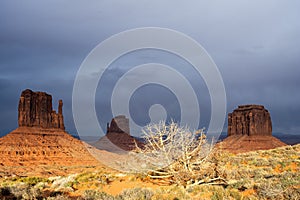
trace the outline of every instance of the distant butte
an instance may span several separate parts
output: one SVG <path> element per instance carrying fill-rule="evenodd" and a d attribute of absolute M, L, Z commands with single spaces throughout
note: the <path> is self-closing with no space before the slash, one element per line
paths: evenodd
<path fill-rule="evenodd" d="M 74 138 L 65 131 L 63 116 L 63 103 L 61 99 L 59 102 L 58 109 L 58 113 L 52 109 L 52 96 L 44 92 L 34 92 L 28 89 L 26 89 L 21 93 L 18 110 L 18 119 L 19 127 L 10 133 L 0 139 L 0 166 L 32 166 L 41 165 L 62 166 L 95 165 L 99 164 L 98 161 L 91 156 L 83 142 Z"/>
<path fill-rule="evenodd" d="M 222 149 L 237 153 L 252 151 L 257 150 L 264 150 L 271 149 L 282 146 L 287 145 L 278 139 L 272 136 L 272 126 L 271 117 L 269 111 L 261 105 L 241 105 L 231 113 L 228 114 L 228 137 L 218 145 Z"/>
<path fill-rule="evenodd" d="M 127 119 L 124 115 L 120 115 L 113 118 L 110 123 L 107 124 L 107 131 L 106 135 L 102 137 L 95 143 L 92 145 L 99 149 L 104 150 L 111 152 L 118 153 L 126 153 L 123 151 L 130 151 L 134 149 L 135 149 L 135 143 L 137 143 L 137 145 L 142 146 L 142 143 L 132 136 L 130 134 L 129 121 L 128 117 Z"/>
<path fill-rule="evenodd" d="M 129 119 L 127 118 L 123 115 L 119 115 L 112 119 L 110 125 L 108 123 L 107 132 L 108 133 L 130 133 L 129 123 Z"/>

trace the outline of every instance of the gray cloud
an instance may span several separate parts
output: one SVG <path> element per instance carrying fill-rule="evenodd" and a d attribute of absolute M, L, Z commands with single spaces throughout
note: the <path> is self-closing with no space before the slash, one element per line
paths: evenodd
<path fill-rule="evenodd" d="M 186 2 L 174 0 L 170 1 L 142 1 L 138 0 L 118 1 L 105 0 L 101 1 L 10 1 L 0 1 L 0 90 L 1 94 L 0 103 L 0 120 L 1 134 L 15 128 L 17 123 L 17 103 L 20 92 L 26 88 L 46 91 L 52 94 L 56 103 L 59 98 L 64 99 L 65 105 L 64 109 L 67 128 L 71 132 L 75 132 L 72 115 L 71 105 L 73 81 L 81 63 L 90 51 L 100 42 L 112 35 L 130 28 L 149 26 L 156 26 L 170 28 L 180 31 L 192 37 L 205 47 L 218 66 L 225 83 L 228 101 L 228 112 L 232 111 L 238 104 L 255 103 L 265 105 L 271 112 L 275 131 L 294 133 L 299 133 L 300 105 L 299 85 L 300 42 L 299 6 L 300 2 L 292 1 L 276 1 L 272 0 L 262 1 L 192 1 Z M 153 61 L 164 62 L 179 70 L 184 63 L 174 59 L 169 55 L 158 56 L 156 52 L 145 54 L 134 54 L 126 59 L 121 59 L 106 72 L 107 77 L 100 82 L 97 92 L 96 105 L 100 122 L 104 125 L 111 117 L 108 106 L 113 84 L 121 75 L 133 65 Z M 180 70 L 191 81 L 194 88 L 199 91 L 200 105 L 205 117 L 202 125 L 206 127 L 210 117 L 210 104 L 207 90 L 202 79 L 194 74 L 192 70 Z M 100 87 L 104 83 L 108 87 Z"/>

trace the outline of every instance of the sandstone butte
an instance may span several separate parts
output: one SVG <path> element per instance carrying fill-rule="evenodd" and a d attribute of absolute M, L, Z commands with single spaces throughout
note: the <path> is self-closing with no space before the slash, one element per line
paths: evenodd
<path fill-rule="evenodd" d="M 228 137 L 217 145 L 222 149 L 235 153 L 241 153 L 251 151 L 272 149 L 278 147 L 285 146 L 286 144 L 276 138 L 272 136 L 272 126 L 271 117 L 269 111 L 261 105 L 241 105 L 231 113 L 228 114 Z"/>
<path fill-rule="evenodd" d="M 112 119 L 110 123 L 107 124 L 107 131 L 106 135 L 101 138 L 95 143 L 92 145 L 98 149 L 105 150 L 111 152 L 120 154 L 125 153 L 134 149 L 135 149 L 135 143 L 140 146 L 142 146 L 142 143 L 130 135 L 129 121 L 128 117 L 127 119 L 124 115 L 119 115 Z"/>
<path fill-rule="evenodd" d="M 52 96 L 44 92 L 34 92 L 28 89 L 27 89 L 22 92 L 19 102 L 18 113 L 18 121 L 19 127 L 0 139 L 0 166 L 36 166 L 40 165 L 59 166 L 84 166 L 99 165 L 99 162 L 92 156 L 90 154 L 86 147 L 86 144 L 68 134 L 65 130 L 63 115 L 63 104 L 62 100 L 59 100 L 58 109 L 58 114 L 52 107 Z"/>
<path fill-rule="evenodd" d="M 49 166 L 89 166 L 101 164 L 90 153 L 99 155 L 99 151 L 92 147 L 68 134 L 65 130 L 63 114 L 63 101 L 59 100 L 57 113 L 52 107 L 52 96 L 44 92 L 34 92 L 28 89 L 22 92 L 19 102 L 18 113 L 18 121 L 19 127 L 10 133 L 0 139 L 0 166 L 36 166 L 40 165 Z M 228 150 L 235 153 L 266 149 L 270 149 L 286 145 L 276 138 L 272 136 L 272 126 L 270 114 L 263 106 L 257 105 L 243 105 L 234 110 L 234 112 L 228 115 L 228 137 L 218 145 L 221 149 Z M 113 153 L 122 151 L 125 152 L 134 148 L 136 141 L 139 146 L 143 144 L 130 135 L 129 122 L 125 116 L 116 116 L 107 127 L 107 134 L 101 138 L 93 145 L 99 149 L 109 151 Z M 112 159 L 113 154 L 100 154 L 108 161 Z"/>

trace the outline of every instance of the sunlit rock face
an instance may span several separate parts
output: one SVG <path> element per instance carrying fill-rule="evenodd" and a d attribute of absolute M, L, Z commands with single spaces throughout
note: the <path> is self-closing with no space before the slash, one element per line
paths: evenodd
<path fill-rule="evenodd" d="M 217 145 L 218 148 L 229 151 L 235 153 L 241 153 L 250 151 L 271 149 L 282 146 L 287 145 L 276 138 L 272 136 L 272 126 L 271 117 L 269 111 L 265 109 L 263 105 L 241 105 L 231 113 L 228 114 L 228 137 Z"/>
<path fill-rule="evenodd" d="M 22 92 L 19 100 L 18 113 L 18 121 L 19 127 L 29 127 L 52 128 L 56 128 L 64 130 L 65 129 L 64 125 L 64 121 L 62 111 L 63 104 L 62 100 L 59 100 L 58 113 L 52 108 L 52 96 L 44 92 L 34 92 L 29 89 L 27 89 Z"/>
<path fill-rule="evenodd" d="M 73 137 L 65 131 L 63 116 L 63 104 L 62 100 L 59 100 L 58 113 L 52 109 L 52 96 L 44 92 L 34 92 L 28 89 L 27 89 L 22 92 L 19 100 L 18 115 L 18 119 L 19 127 L 0 139 L 0 166 L 30 166 L 41 165 L 62 166 L 85 165 L 95 165 L 99 163 L 89 152 L 85 143 Z"/>
<path fill-rule="evenodd" d="M 228 136 L 237 135 L 246 135 L 250 136 L 255 135 L 267 135 L 271 136 L 272 134 L 272 124 L 270 114 L 262 105 L 241 105 L 231 113 L 228 114 Z"/>

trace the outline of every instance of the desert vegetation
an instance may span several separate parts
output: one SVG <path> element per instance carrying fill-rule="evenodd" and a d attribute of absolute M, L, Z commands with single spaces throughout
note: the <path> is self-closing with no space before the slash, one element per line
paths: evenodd
<path fill-rule="evenodd" d="M 181 127 L 174 123 L 167 124 L 161 123 L 145 127 L 144 132 L 145 147 L 137 147 L 135 151 L 130 154 L 141 162 L 127 173 L 101 167 L 83 167 L 75 173 L 71 173 L 65 176 L 32 177 L 8 176 L 0 178 L 0 199 L 80 199 L 129 200 L 190 199 L 210 199 L 214 200 L 229 199 L 300 199 L 300 178 L 299 174 L 300 158 L 300 145 L 286 146 L 270 150 L 253 151 L 248 153 L 234 154 L 212 148 L 206 140 L 204 130 L 191 131 L 186 127 Z"/>
<path fill-rule="evenodd" d="M 192 131 L 190 131 L 188 127 L 181 127 L 175 122 L 167 124 L 163 121 L 157 124 L 150 124 L 143 129 L 143 132 L 145 144 L 142 148 L 136 145 L 136 155 L 143 164 L 140 170 L 145 174 L 152 179 L 159 179 L 167 184 L 175 184 L 181 186 L 185 186 L 204 184 L 215 184 L 217 180 L 222 185 L 225 180 L 218 175 L 216 168 L 216 154 L 212 150 L 212 146 L 208 144 L 203 129 Z"/>

